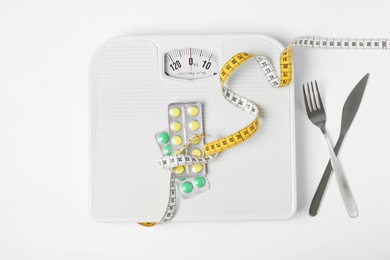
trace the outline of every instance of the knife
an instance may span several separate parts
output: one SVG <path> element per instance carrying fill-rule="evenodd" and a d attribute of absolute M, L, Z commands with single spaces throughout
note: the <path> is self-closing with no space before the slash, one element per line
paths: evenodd
<path fill-rule="evenodd" d="M 357 112 L 363 96 L 368 79 L 370 73 L 367 73 L 358 83 L 351 92 L 345 102 L 342 113 L 342 119 L 340 132 L 338 140 L 334 148 L 334 151 L 337 156 L 339 151 L 345 137 Z M 318 214 L 320 206 L 324 196 L 328 183 L 332 174 L 333 169 L 330 160 L 329 160 L 320 182 L 318 186 L 310 206 L 309 213 L 311 216 L 315 216 Z"/>

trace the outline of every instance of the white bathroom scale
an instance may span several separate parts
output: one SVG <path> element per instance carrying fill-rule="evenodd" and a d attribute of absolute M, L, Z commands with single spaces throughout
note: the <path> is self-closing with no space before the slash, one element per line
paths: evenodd
<path fill-rule="evenodd" d="M 235 54 L 245 52 L 268 57 L 279 73 L 279 56 L 284 47 L 274 39 L 261 35 L 149 35 L 145 36 L 120 36 L 107 41 L 95 53 L 90 63 L 89 102 L 90 140 L 89 144 L 90 209 L 93 219 L 100 222 L 126 222 L 159 221 L 166 210 L 170 189 L 170 171 L 160 169 L 159 162 L 162 155 L 155 138 L 156 133 L 168 127 L 167 106 L 172 103 L 200 102 L 202 106 L 203 130 L 210 141 L 227 136 L 241 129 L 254 119 L 227 102 L 221 93 L 218 70 Z M 296 209 L 296 198 L 294 100 L 293 83 L 280 89 L 271 87 L 255 59 L 250 59 L 244 63 L 229 77 L 226 86 L 255 103 L 260 110 L 260 127 L 252 137 L 236 146 L 220 153 L 217 158 L 206 165 L 210 189 L 188 199 L 177 196 L 177 212 L 172 222 L 190 221 L 277 220 L 292 218 Z"/>

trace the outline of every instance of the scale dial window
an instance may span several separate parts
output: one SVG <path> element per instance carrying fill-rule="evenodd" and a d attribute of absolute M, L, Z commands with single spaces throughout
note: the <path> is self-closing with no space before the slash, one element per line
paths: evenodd
<path fill-rule="evenodd" d="M 181 49 L 177 49 L 164 54 L 164 74 L 169 77 L 186 80 L 195 80 L 202 79 L 214 76 L 218 74 L 219 66 L 218 62 L 219 60 L 217 52 L 205 49 L 199 48 L 185 48 Z"/>

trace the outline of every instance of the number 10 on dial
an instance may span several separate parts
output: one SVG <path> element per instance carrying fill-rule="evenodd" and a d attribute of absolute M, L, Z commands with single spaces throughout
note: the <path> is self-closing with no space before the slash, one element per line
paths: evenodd
<path fill-rule="evenodd" d="M 218 74 L 219 67 L 218 64 L 218 53 L 210 50 L 198 48 L 185 48 L 183 49 L 177 49 L 167 53 L 164 56 L 164 72 L 166 76 L 179 79 L 192 80 L 202 79 L 206 78 L 211 77 Z"/>

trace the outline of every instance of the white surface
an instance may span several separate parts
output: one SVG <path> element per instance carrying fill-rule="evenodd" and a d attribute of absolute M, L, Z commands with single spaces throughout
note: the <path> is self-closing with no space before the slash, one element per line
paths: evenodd
<path fill-rule="evenodd" d="M 205 133 L 218 139 L 227 136 L 253 122 L 253 117 L 229 104 L 223 97 L 219 83 L 219 75 L 198 81 L 181 81 L 167 77 L 163 73 L 163 55 L 168 50 L 190 46 L 197 46 L 216 51 L 221 66 L 235 54 L 244 51 L 264 55 L 277 65 L 283 46 L 273 39 L 262 35 L 151 36 L 120 36 L 105 42 L 96 52 L 91 62 L 90 81 L 90 169 L 91 213 L 98 222 L 119 222 L 160 221 L 167 207 L 170 188 L 170 173 L 159 169 L 157 160 L 162 156 L 154 138 L 156 133 L 168 127 L 167 110 L 168 103 L 198 101 L 202 102 Z M 217 159 L 207 165 L 207 177 L 211 184 L 211 189 L 203 194 L 187 200 L 179 199 L 177 212 L 174 221 L 273 220 L 290 218 L 296 211 L 296 194 L 294 130 L 294 83 L 285 88 L 274 89 L 268 82 L 255 58 L 241 65 L 228 79 L 226 86 L 259 106 L 261 117 L 261 130 L 245 142 L 225 153 L 220 154 Z"/>
<path fill-rule="evenodd" d="M 179 223 L 147 229 L 134 224 L 104 224 L 91 221 L 88 210 L 88 131 L 87 78 L 89 61 L 93 53 L 102 42 L 118 35 L 161 34 L 256 33 L 268 35 L 286 44 L 299 35 L 314 35 L 334 37 L 388 37 L 388 1 L 327 1 L 319 2 L 298 0 L 285 2 L 241 1 L 228 4 L 224 1 L 198 1 L 189 3 L 169 0 L 152 2 L 108 1 L 39 1 L 34 4 L 28 1 L 2 1 L 0 5 L 0 156 L 0 259 L 156 259 L 173 252 L 171 259 L 182 259 L 187 252 L 187 259 L 211 258 L 214 253 L 220 258 L 229 259 L 254 258 L 259 259 L 389 259 L 390 219 L 389 125 L 387 121 L 378 121 L 388 117 L 386 105 L 390 96 L 388 78 L 390 51 L 354 51 L 294 50 L 296 86 L 315 78 L 320 84 L 328 114 L 328 129 L 334 142 L 338 135 L 342 105 L 349 92 L 365 73 L 372 72 L 363 101 L 342 149 L 340 158 L 359 207 L 360 217 L 351 220 L 346 213 L 334 179 L 333 178 L 319 216 L 313 219 L 307 215 L 310 202 L 328 158 L 326 146 L 319 131 L 308 121 L 303 107 L 301 89 L 297 87 L 296 94 L 298 209 L 296 216 L 289 221 L 221 222 Z M 200 243 L 189 243 L 185 235 Z M 227 18 L 236 21 L 231 25 L 226 24 Z M 197 254 L 191 250 L 195 247 L 201 251 Z"/>

